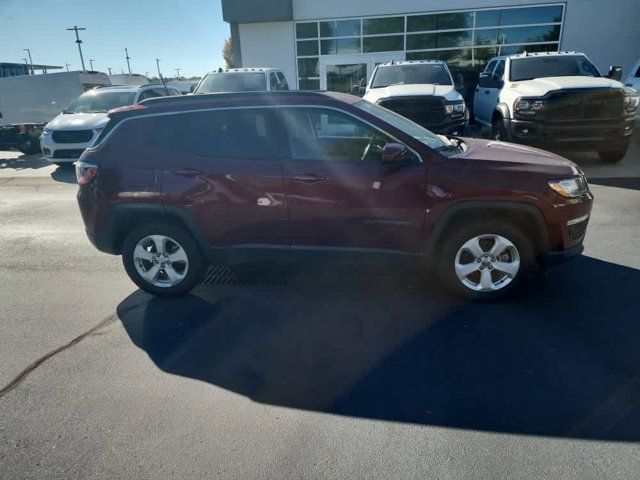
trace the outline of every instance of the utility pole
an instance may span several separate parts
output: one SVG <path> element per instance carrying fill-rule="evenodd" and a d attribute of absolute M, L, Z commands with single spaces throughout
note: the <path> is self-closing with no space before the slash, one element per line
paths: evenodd
<path fill-rule="evenodd" d="M 81 61 L 83 71 L 86 71 L 81 46 L 82 42 L 79 37 L 78 31 L 83 31 L 87 29 L 83 27 L 78 27 L 77 25 L 72 28 L 69 28 L 65 30 L 71 31 L 75 31 L 76 39 L 76 43 L 77 43 Z"/>
<path fill-rule="evenodd" d="M 21 59 L 24 61 L 26 66 L 27 66 L 27 73 L 29 76 L 29 64 L 27 59 L 25 58 Z"/>
<path fill-rule="evenodd" d="M 129 57 L 128 50 L 129 49 L 125 48 L 126 59 L 128 68 L 128 74 L 131 75 L 131 71 L 130 62 L 131 57 Z"/>
<path fill-rule="evenodd" d="M 69 63 L 65 63 L 67 73 L 68 71 L 69 73 L 69 68 L 70 64 Z"/>
<path fill-rule="evenodd" d="M 157 69 L 159 77 L 160 79 L 161 77 L 160 69 L 159 65 L 160 59 L 156 58 Z"/>
<path fill-rule="evenodd" d="M 148 79 L 149 77 L 149 72 L 147 71 L 145 71 L 145 75 Z"/>
<path fill-rule="evenodd" d="M 93 59 L 88 60 L 90 61 L 90 67 L 91 71 L 94 71 L 93 64 L 94 61 L 96 60 Z"/>
<path fill-rule="evenodd" d="M 112 69 L 111 67 L 107 67 L 108 69 L 109 75 L 112 75 Z"/>
<path fill-rule="evenodd" d="M 34 71 L 32 59 L 30 51 L 30 49 L 26 48 L 22 50 L 25 51 L 29 54 L 28 55 L 30 66 L 31 75 L 34 75 Z"/>
<path fill-rule="evenodd" d="M 178 80 L 180 77 L 180 72 L 181 68 L 176 68 L 177 76 Z"/>

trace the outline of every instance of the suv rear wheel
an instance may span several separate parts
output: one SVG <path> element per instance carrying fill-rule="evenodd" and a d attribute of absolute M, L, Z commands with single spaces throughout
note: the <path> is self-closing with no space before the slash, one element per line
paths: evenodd
<path fill-rule="evenodd" d="M 123 243 L 122 254 L 124 266 L 129 276 L 141 289 L 158 296 L 175 296 L 185 294 L 194 288 L 201 281 L 206 264 L 201 252 L 193 238 L 181 228 L 170 224 L 154 223 L 141 226 L 130 233 Z"/>
<path fill-rule="evenodd" d="M 613 148 L 601 149 L 598 150 L 599 155 L 601 160 L 606 163 L 616 163 L 622 160 L 626 154 L 629 146 L 629 141 L 627 140 L 620 145 Z"/>
<path fill-rule="evenodd" d="M 442 254 L 439 264 L 439 272 L 453 291 L 462 296 L 475 299 L 487 299 L 500 298 L 513 292 L 524 278 L 528 275 L 533 264 L 534 255 L 532 242 L 516 227 L 508 224 L 492 223 L 479 223 L 468 227 L 455 230 L 445 241 L 441 250 Z"/>

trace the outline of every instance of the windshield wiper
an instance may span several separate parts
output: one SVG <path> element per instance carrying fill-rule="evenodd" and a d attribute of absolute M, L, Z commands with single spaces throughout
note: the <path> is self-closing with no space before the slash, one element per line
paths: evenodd
<path fill-rule="evenodd" d="M 385 88 L 391 86 L 400 85 L 405 83 L 403 82 L 397 82 L 395 83 L 385 84 L 373 86 L 370 88 Z"/>
<path fill-rule="evenodd" d="M 444 153 L 445 152 L 461 153 L 465 151 L 464 150 L 462 146 L 458 144 L 452 144 L 450 145 L 443 145 L 434 149 L 435 151 Z"/>

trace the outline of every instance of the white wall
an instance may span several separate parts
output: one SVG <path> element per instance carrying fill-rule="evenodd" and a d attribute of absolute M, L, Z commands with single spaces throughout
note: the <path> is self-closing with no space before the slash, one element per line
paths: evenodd
<path fill-rule="evenodd" d="M 239 25 L 241 53 L 242 57 L 242 67 L 272 67 L 281 69 L 284 73 L 291 88 L 297 88 L 294 26 L 293 22 L 269 22 L 267 23 L 251 23 Z"/>
<path fill-rule="evenodd" d="M 609 64 L 622 65 L 625 77 L 640 55 L 640 0 L 565 0 L 566 4 L 564 30 L 560 49 L 565 50 L 575 50 L 584 52 L 594 61 L 602 72 L 606 74 Z M 408 13 L 431 12 L 448 10 L 557 3 L 564 2 L 551 0 L 449 0 L 443 1 L 423 0 L 293 0 L 293 12 L 295 21 L 335 18 L 399 14 Z"/>

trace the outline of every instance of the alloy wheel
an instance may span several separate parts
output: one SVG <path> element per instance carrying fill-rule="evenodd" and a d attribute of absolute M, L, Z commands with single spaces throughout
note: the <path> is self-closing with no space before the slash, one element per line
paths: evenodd
<path fill-rule="evenodd" d="M 140 240 L 136 245 L 133 252 L 133 258 L 135 267 L 140 276 L 147 282 L 155 286 L 167 288 L 175 286 L 184 280 L 187 274 L 189 266 L 188 258 L 184 249 L 178 242 L 171 238 L 163 235 L 150 235 Z"/>
<path fill-rule="evenodd" d="M 461 283 L 471 290 L 479 292 L 491 292 L 499 290 L 505 287 L 515 279 L 520 270 L 520 254 L 514 244 L 505 237 L 494 234 L 482 234 L 471 239 L 461 246 L 456 255 L 454 267 L 457 276 Z"/>

